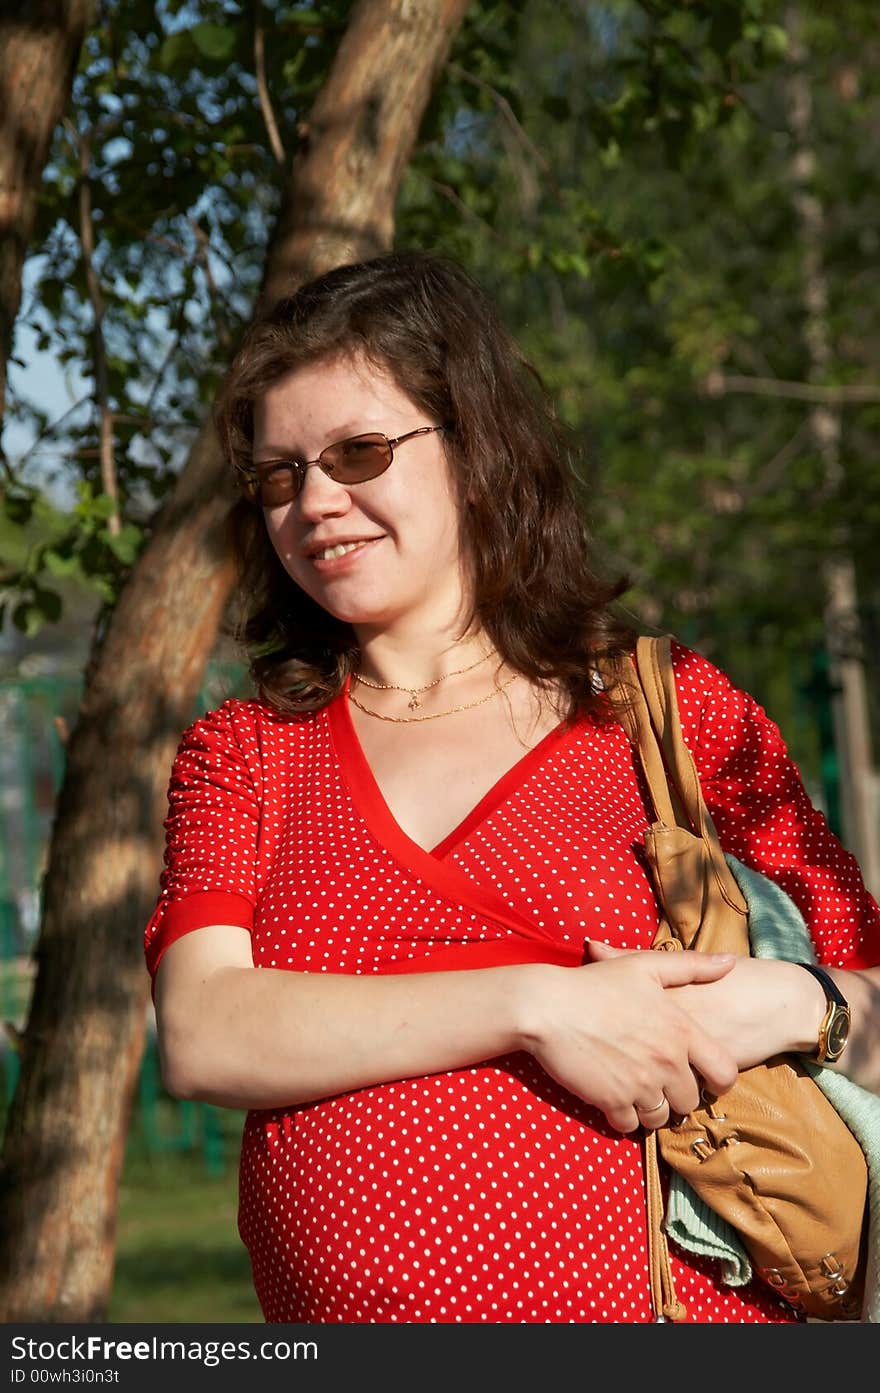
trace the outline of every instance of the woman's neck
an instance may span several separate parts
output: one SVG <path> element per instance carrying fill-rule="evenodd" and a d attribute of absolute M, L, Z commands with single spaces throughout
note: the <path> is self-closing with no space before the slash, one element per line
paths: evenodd
<path fill-rule="evenodd" d="M 496 651 L 491 640 L 483 630 L 460 637 L 453 634 L 433 634 L 422 632 L 407 636 L 384 634 L 360 637 L 360 652 L 359 675 L 369 683 L 398 687 L 410 690 L 421 688 L 481 662 Z"/>

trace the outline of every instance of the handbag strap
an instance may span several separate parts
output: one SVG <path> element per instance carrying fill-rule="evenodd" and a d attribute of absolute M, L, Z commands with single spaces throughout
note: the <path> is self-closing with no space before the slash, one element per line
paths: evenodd
<path fill-rule="evenodd" d="M 637 641 L 634 660 L 626 659 L 604 665 L 606 689 L 619 718 L 638 754 L 657 824 L 668 828 L 683 827 L 702 839 L 707 851 L 711 871 L 726 902 L 745 915 L 747 906 L 729 867 L 702 793 L 697 769 L 683 738 L 671 654 L 671 635 L 656 637 L 641 636 Z M 677 1299 L 663 1218 L 664 1209 L 656 1132 L 649 1131 L 644 1134 L 644 1149 L 650 1290 L 655 1322 L 680 1322 L 687 1318 L 687 1308 Z"/>
<path fill-rule="evenodd" d="M 602 665 L 602 672 L 608 697 L 639 758 L 656 820 L 668 826 L 689 825 L 685 811 L 668 779 L 662 751 L 656 735 L 643 683 L 645 674 L 653 671 L 650 648 L 642 647 L 639 661 L 639 647 L 644 641 L 639 639 L 636 652 L 637 661 L 624 657 Z M 652 690 L 652 698 L 656 704 L 657 696 Z"/>
<path fill-rule="evenodd" d="M 725 901 L 742 916 L 747 914 L 747 904 L 726 861 L 716 829 L 704 799 L 696 766 L 683 737 L 671 653 L 671 634 L 657 637 L 641 636 L 637 640 L 634 660 L 625 659 L 612 670 L 611 698 L 620 720 L 637 750 L 656 818 L 664 826 L 684 826 L 701 839 L 705 845 L 714 879 Z"/>

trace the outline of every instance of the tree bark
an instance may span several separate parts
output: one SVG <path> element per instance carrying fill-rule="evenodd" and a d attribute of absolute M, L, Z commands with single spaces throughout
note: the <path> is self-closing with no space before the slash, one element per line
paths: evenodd
<path fill-rule="evenodd" d="M 83 702 L 72 734 L 50 844 L 34 993 L 24 1037 L 18 1086 L 10 1108 L 0 1173 L 5 1225 L 0 1244 L 0 1320 L 7 1322 L 96 1321 L 104 1319 L 112 1283 L 116 1199 L 128 1120 L 142 1049 L 149 999 L 142 950 L 142 932 L 157 896 L 168 776 L 174 751 L 191 712 L 234 580 L 224 530 L 234 494 L 208 424 L 198 437 L 168 506 L 132 573 L 89 668 Z M 391 248 L 396 192 L 432 89 L 468 0 L 359 0 L 309 124 L 308 139 L 294 161 L 266 265 L 263 298 L 290 292 L 304 279 L 338 263 Z"/>
<path fill-rule="evenodd" d="M 262 292 L 262 301 L 270 303 L 325 269 L 388 250 L 393 242 L 395 196 L 434 82 L 446 58 L 450 41 L 467 10 L 467 0 L 395 0 L 391 3 L 361 3 L 354 8 L 333 69 L 310 114 L 286 189 L 279 230 L 268 257 Z"/>
<path fill-rule="evenodd" d="M 832 711 L 836 751 L 840 768 L 842 839 L 857 859 L 870 892 L 880 896 L 880 845 L 866 680 L 855 567 L 847 548 L 847 537 L 840 531 L 832 538 L 833 548 L 823 567 L 826 594 L 824 624 L 832 692 Z M 824 267 L 825 221 L 823 205 L 815 192 L 816 161 L 813 132 L 812 97 L 799 9 L 793 5 L 786 11 L 790 67 L 785 87 L 793 145 L 791 172 L 794 205 L 799 227 L 805 334 L 811 380 L 820 383 L 826 378 L 832 359 L 828 314 L 828 286 Z M 833 404 L 816 401 L 809 414 L 811 436 L 824 467 L 824 485 L 829 498 L 838 494 L 845 476 L 840 447 L 840 411 Z"/>
<path fill-rule="evenodd" d="M 66 109 L 83 39 L 94 18 L 95 0 L 0 0 L 0 426 L 3 421 L 8 359 L 12 349 L 14 328 L 20 304 L 22 269 L 34 229 L 41 178 L 54 130 Z"/>

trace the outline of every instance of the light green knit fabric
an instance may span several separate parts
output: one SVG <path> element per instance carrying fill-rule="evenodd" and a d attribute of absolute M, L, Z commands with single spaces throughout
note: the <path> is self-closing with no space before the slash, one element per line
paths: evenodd
<path fill-rule="evenodd" d="M 864 1151 L 868 1170 L 868 1245 L 865 1299 L 860 1320 L 865 1323 L 880 1323 L 880 1098 L 832 1070 L 809 1064 L 805 1066 L 859 1141 Z M 813 945 L 801 913 L 788 895 L 769 878 L 748 868 L 730 854 L 725 857 L 749 906 L 750 941 L 753 957 L 816 962 Z M 706 1206 L 680 1176 L 671 1176 L 665 1224 L 670 1237 L 685 1251 L 719 1260 L 724 1283 L 734 1286 L 746 1284 L 752 1275 L 750 1262 L 732 1227 Z"/>

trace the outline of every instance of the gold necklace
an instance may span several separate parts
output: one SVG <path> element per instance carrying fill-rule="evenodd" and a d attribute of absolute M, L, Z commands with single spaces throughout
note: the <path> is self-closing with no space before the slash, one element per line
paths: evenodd
<path fill-rule="evenodd" d="M 381 720 L 396 723 L 407 723 L 420 722 L 438 718 L 460 711 L 467 710 L 486 703 L 506 689 L 520 675 L 514 672 L 501 686 L 497 686 L 486 696 L 475 701 L 456 706 L 446 711 L 418 716 L 403 717 L 389 716 L 375 711 L 365 706 L 356 699 L 349 689 L 349 701 L 365 713 Z M 410 690 L 405 688 L 401 690 Z"/>
<path fill-rule="evenodd" d="M 456 675 L 461 675 L 471 671 L 492 656 L 497 650 L 492 649 L 467 667 L 449 672 L 423 687 L 400 686 L 396 684 L 386 683 L 375 683 L 364 678 L 359 674 L 353 674 L 355 680 L 366 686 L 375 690 L 391 690 L 404 691 L 410 694 L 408 709 L 415 710 L 420 706 L 419 695 L 431 689 L 447 678 Z"/>

